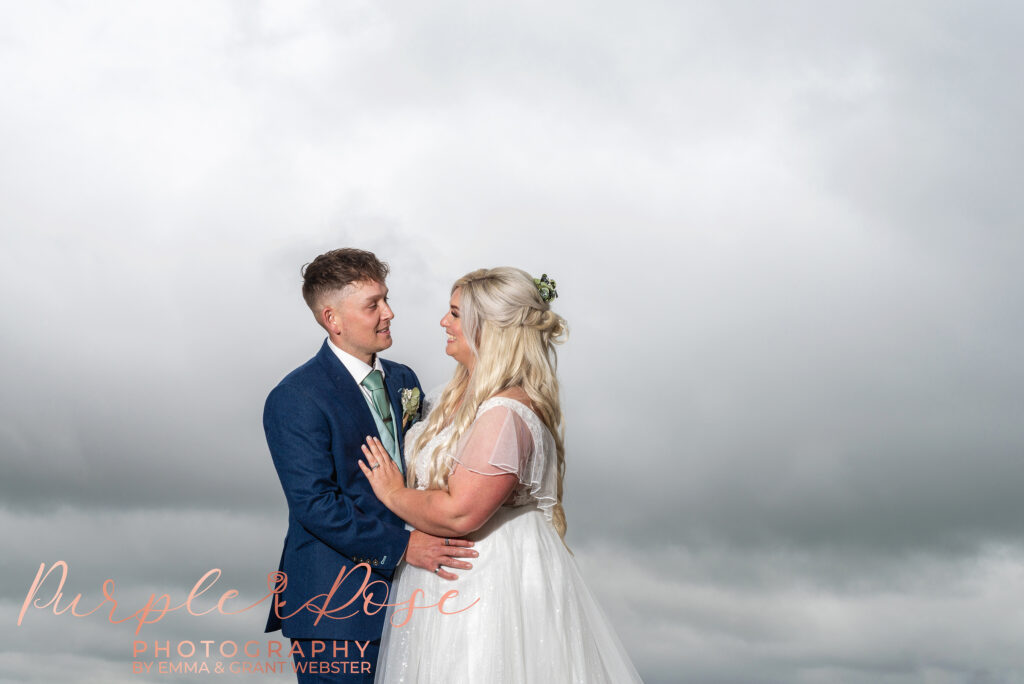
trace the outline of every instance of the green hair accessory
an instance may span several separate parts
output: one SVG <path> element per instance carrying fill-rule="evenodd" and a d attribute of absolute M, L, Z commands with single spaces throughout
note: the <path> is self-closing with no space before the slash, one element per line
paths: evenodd
<path fill-rule="evenodd" d="M 540 279 L 534 278 L 533 281 L 539 292 L 542 299 L 547 303 L 548 303 L 557 298 L 558 294 L 556 290 L 556 281 L 548 278 L 547 274 L 542 274 Z"/>

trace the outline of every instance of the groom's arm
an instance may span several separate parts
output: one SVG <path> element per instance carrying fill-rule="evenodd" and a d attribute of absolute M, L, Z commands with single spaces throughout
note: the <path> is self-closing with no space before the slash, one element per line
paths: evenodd
<path fill-rule="evenodd" d="M 269 448 L 292 515 L 306 530 L 339 553 L 350 558 L 372 558 L 381 560 L 376 569 L 388 572 L 395 568 L 409 541 L 409 532 L 402 527 L 386 523 L 377 515 L 369 514 L 358 508 L 352 498 L 341 490 L 335 470 L 330 423 L 315 401 L 302 388 L 289 385 L 279 385 L 271 393 L 266 402 L 264 413 L 264 427 Z"/>

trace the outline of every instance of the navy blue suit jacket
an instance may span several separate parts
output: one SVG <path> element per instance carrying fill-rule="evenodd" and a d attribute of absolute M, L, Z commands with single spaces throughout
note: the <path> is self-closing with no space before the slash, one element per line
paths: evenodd
<path fill-rule="evenodd" d="M 281 629 L 285 637 L 310 639 L 373 640 L 381 636 L 385 609 L 369 615 L 363 608 L 363 598 L 359 591 L 366 573 L 357 569 L 337 588 L 327 609 L 340 607 L 356 595 L 350 606 L 334 614 L 335 618 L 318 616 L 305 608 L 289 618 L 309 600 L 329 592 L 343 567 L 347 571 L 364 562 L 373 570 L 369 581 L 382 581 L 371 589 L 377 602 L 382 603 L 392 575 L 407 546 L 409 535 L 402 521 L 380 503 L 358 465 L 365 437 L 378 434 L 375 422 L 360 387 L 326 342 L 315 357 L 286 376 L 271 392 L 266 401 L 263 420 L 268 445 L 288 503 L 289 523 L 279 568 L 287 577 L 287 586 L 281 594 L 280 620 L 272 604 L 266 631 Z M 400 390 L 420 386 L 417 378 L 409 367 L 382 359 L 387 390 L 398 429 L 400 450 L 404 438 Z M 323 605 L 323 596 L 315 604 Z"/>

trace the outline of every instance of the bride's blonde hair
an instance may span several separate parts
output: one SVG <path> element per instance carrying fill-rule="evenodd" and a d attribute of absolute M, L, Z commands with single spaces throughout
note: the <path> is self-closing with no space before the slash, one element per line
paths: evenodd
<path fill-rule="evenodd" d="M 566 523 L 562 502 L 564 469 L 564 428 L 556 373 L 557 361 L 555 345 L 563 342 L 568 332 L 565 320 L 549 308 L 529 274 L 517 268 L 500 267 L 473 271 L 457 280 L 450 291 L 461 290 L 459 308 L 463 334 L 476 358 L 472 375 L 463 364 L 458 364 L 453 377 L 444 389 L 423 430 L 413 445 L 407 471 L 410 486 L 414 485 L 417 458 L 428 458 L 427 487 L 446 489 L 451 466 L 451 456 L 457 443 L 473 422 L 481 402 L 508 388 L 521 387 L 532 402 L 535 411 L 554 437 L 557 462 L 557 502 L 552 511 L 552 523 L 564 538 Z M 453 426 L 452 436 L 429 454 L 424 453 L 425 445 L 449 423 Z"/>

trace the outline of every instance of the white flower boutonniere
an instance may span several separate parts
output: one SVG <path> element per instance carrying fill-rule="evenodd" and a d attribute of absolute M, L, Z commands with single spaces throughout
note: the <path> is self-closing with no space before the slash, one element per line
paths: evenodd
<path fill-rule="evenodd" d="M 419 388 L 406 389 L 404 388 L 400 390 L 400 397 L 403 410 L 403 420 L 402 424 L 404 428 L 418 420 L 420 411 L 421 401 L 421 394 Z"/>

